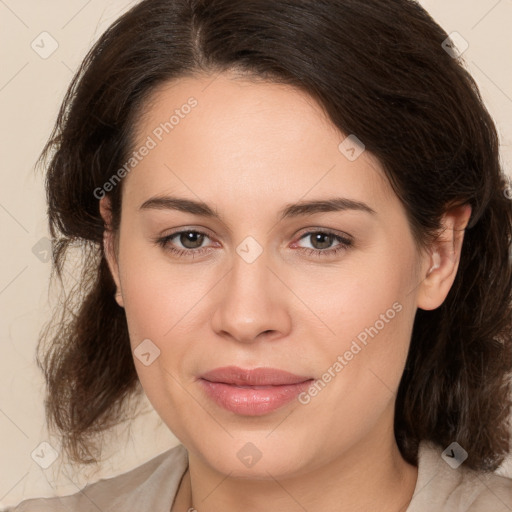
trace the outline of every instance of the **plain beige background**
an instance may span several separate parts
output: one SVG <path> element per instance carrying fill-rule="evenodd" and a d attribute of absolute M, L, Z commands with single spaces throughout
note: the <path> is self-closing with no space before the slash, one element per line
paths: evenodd
<path fill-rule="evenodd" d="M 119 15 L 136 2 L 92 0 L 0 0 L 1 42 L 0 101 L 2 112 L 0 124 L 2 145 L 0 203 L 0 220 L 2 247 L 0 254 L 0 328 L 1 336 L 0 379 L 0 507 L 12 505 L 28 497 L 75 493 L 88 482 L 126 471 L 176 444 L 177 440 L 163 424 L 147 401 L 149 412 L 116 432 L 117 442 L 110 444 L 105 455 L 108 459 L 99 472 L 82 471 L 76 475 L 58 455 L 58 442 L 48 436 L 44 424 L 43 401 L 43 378 L 35 364 L 35 349 L 40 328 L 49 319 L 48 282 L 50 267 L 46 252 L 46 208 L 42 176 L 34 172 L 34 164 L 51 129 L 59 106 L 74 71 L 94 41 Z M 423 4 L 448 33 L 458 32 L 469 45 L 463 56 L 478 85 L 500 131 L 503 162 L 508 173 L 512 174 L 512 33 L 512 0 L 423 0 Z M 512 476 L 512 460 L 498 471 Z M 47 469 L 40 466 L 52 461 L 53 447 L 57 459 Z"/>

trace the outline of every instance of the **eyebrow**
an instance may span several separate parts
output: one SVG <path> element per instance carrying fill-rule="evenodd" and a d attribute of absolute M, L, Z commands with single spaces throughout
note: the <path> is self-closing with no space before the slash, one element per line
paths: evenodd
<path fill-rule="evenodd" d="M 340 197 L 318 200 L 304 201 L 288 205 L 279 212 L 280 216 L 280 220 L 317 213 L 345 211 L 352 210 L 364 212 L 374 215 L 377 213 L 369 206 L 363 202 Z M 176 210 L 196 215 L 218 219 L 220 220 L 220 216 L 215 209 L 204 202 L 170 196 L 157 196 L 147 200 L 138 208 L 141 210 L 153 209 Z"/>

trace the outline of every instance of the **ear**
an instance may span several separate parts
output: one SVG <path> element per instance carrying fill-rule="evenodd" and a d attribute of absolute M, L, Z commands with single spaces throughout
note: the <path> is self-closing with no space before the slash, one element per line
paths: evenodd
<path fill-rule="evenodd" d="M 442 224 L 440 232 L 424 256 L 421 268 L 421 275 L 422 281 L 419 286 L 417 298 L 417 307 L 426 310 L 432 310 L 438 308 L 444 301 L 454 281 L 458 269 L 465 230 L 471 214 L 470 204 L 449 208 L 442 218 Z"/>
<path fill-rule="evenodd" d="M 119 306 L 124 307 L 124 305 L 120 283 L 119 274 L 119 269 L 116 251 L 116 239 L 114 231 L 112 229 L 112 221 L 111 202 L 109 196 L 105 196 L 100 199 L 99 204 L 100 212 L 105 224 L 105 229 L 103 235 L 103 248 L 105 257 L 117 289 L 116 292 L 115 299 Z"/>

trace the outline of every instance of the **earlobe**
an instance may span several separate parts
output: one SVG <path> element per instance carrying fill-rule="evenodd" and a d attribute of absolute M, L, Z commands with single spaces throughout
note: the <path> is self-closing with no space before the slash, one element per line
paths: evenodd
<path fill-rule="evenodd" d="M 120 307 L 124 307 L 124 303 L 122 295 L 121 290 L 118 288 L 115 294 L 115 299 L 118 304 Z"/>
<path fill-rule="evenodd" d="M 119 275 L 119 271 L 115 246 L 115 234 L 112 228 L 112 219 L 110 198 L 106 196 L 99 201 L 100 212 L 105 224 L 105 228 L 103 234 L 103 246 L 104 256 L 106 260 L 117 289 L 114 297 L 119 306 L 124 307 L 124 304 L 121 289 Z"/>
<path fill-rule="evenodd" d="M 439 234 L 431 245 L 424 257 L 424 262 L 422 266 L 422 281 L 418 288 L 417 307 L 426 310 L 432 310 L 438 308 L 445 300 L 454 282 L 458 269 L 465 231 L 471 214 L 471 207 L 467 205 L 450 208 L 443 217 L 441 229 Z"/>

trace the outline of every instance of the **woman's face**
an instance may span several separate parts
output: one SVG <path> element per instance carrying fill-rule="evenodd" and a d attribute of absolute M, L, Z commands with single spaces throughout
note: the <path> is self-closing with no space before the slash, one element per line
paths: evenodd
<path fill-rule="evenodd" d="M 314 466 L 324 465 L 362 443 L 370 449 L 391 440 L 395 395 L 405 364 L 415 312 L 419 304 L 419 285 L 432 262 L 416 250 L 405 211 L 375 158 L 350 138 L 336 130 L 313 100 L 289 86 L 240 80 L 224 74 L 217 77 L 187 78 L 159 90 L 147 105 L 137 127 L 136 164 L 124 178 L 117 260 L 109 260 L 122 294 L 118 301 L 125 308 L 136 369 L 149 400 L 168 427 L 206 465 L 233 476 L 258 478 L 298 475 Z M 242 388 L 226 384 L 211 384 L 218 399 L 209 396 L 203 374 L 227 366 L 280 369 L 316 383 L 316 393 L 310 384 L 282 386 L 279 375 L 271 388 Z M 156 241 L 169 236 L 165 247 Z"/>

